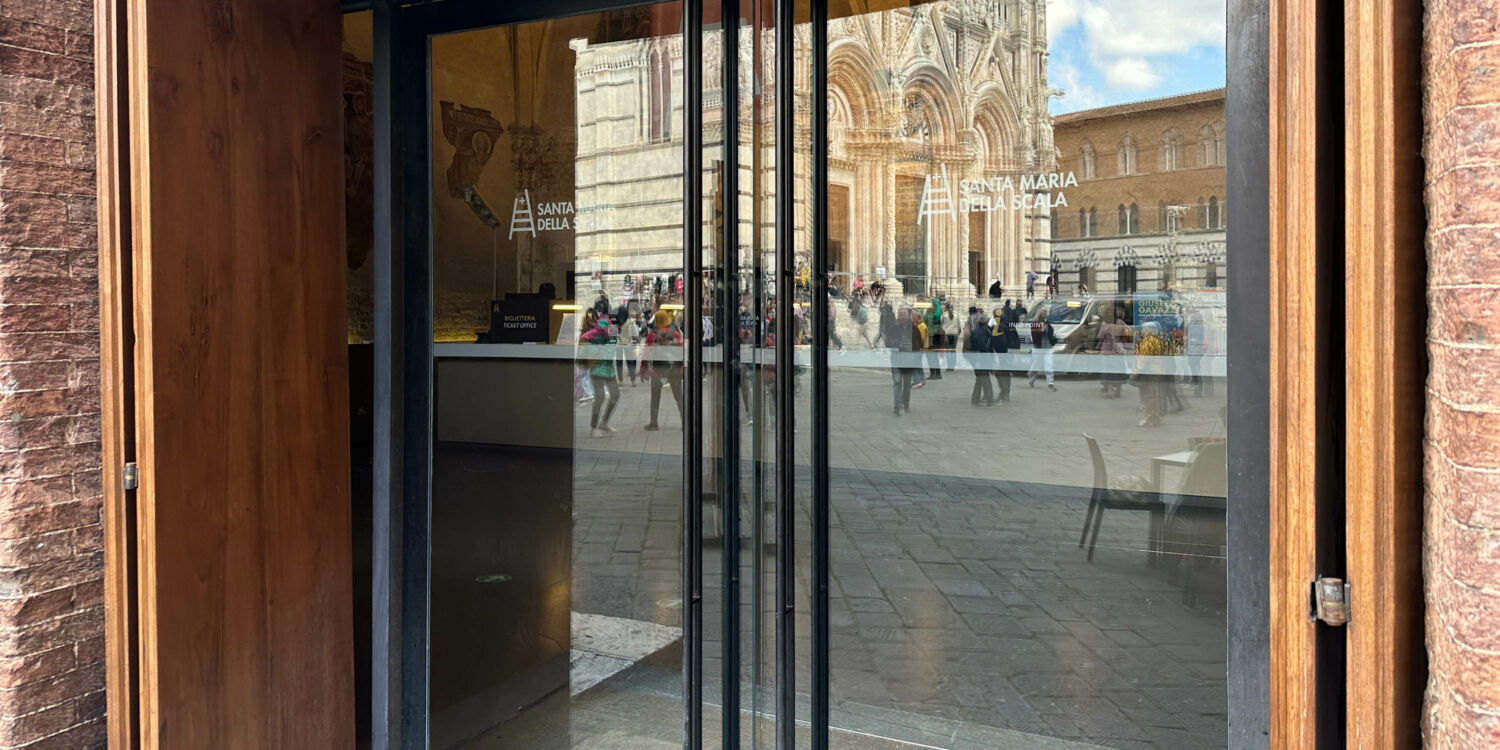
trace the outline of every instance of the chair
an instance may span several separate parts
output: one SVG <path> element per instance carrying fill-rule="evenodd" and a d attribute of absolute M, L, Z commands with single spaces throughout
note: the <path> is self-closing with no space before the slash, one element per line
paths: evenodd
<path fill-rule="evenodd" d="M 1163 536 L 1172 538 L 1172 546 L 1183 566 L 1184 579 L 1184 604 L 1195 607 L 1199 584 L 1199 574 L 1215 560 L 1223 560 L 1226 539 L 1227 443 L 1220 441 L 1199 444 L 1186 468 L 1178 494 L 1179 500 L 1166 524 Z"/>
<path fill-rule="evenodd" d="M 1087 443 L 1094 467 L 1094 487 L 1079 544 L 1081 549 L 1087 540 L 1088 547 L 1087 560 L 1092 561 L 1104 512 L 1111 509 L 1116 510 L 1144 511 L 1149 513 L 1148 563 L 1155 565 L 1160 552 L 1160 540 L 1165 510 L 1165 506 L 1157 492 L 1152 489 L 1129 488 L 1111 485 L 1102 453 L 1095 438 L 1085 433 L 1083 436 Z"/>

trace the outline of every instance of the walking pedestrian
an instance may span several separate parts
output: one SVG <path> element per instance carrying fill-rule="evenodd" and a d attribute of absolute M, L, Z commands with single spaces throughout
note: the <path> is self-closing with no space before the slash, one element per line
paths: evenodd
<path fill-rule="evenodd" d="M 910 308 L 903 307 L 893 318 L 890 329 L 881 334 L 891 352 L 891 370 L 894 414 L 899 417 L 904 410 L 909 413 L 914 376 L 920 373 L 922 355 L 918 348 L 920 335 L 913 323 Z"/>
<path fill-rule="evenodd" d="M 971 392 L 971 406 L 991 407 L 995 404 L 994 393 L 991 381 L 989 327 L 984 316 L 978 307 L 970 305 L 968 312 L 968 318 L 965 325 L 966 338 L 965 343 L 966 357 L 974 371 L 975 382 Z"/>
<path fill-rule="evenodd" d="M 912 350 L 916 353 L 915 362 L 915 372 L 913 376 L 913 388 L 923 388 L 927 383 L 924 364 L 925 354 L 929 344 L 929 334 L 922 311 L 912 308 L 904 308 L 907 312 L 912 330 Z"/>
<path fill-rule="evenodd" d="M 875 348 L 875 344 L 868 332 L 870 315 L 869 306 L 865 299 L 866 295 L 862 291 L 853 295 L 850 301 L 850 316 L 853 320 L 856 332 L 869 348 Z"/>
<path fill-rule="evenodd" d="M 946 360 L 947 370 L 952 373 L 956 368 L 957 351 L 963 328 L 954 311 L 955 304 L 948 304 L 946 299 L 941 320 L 944 338 L 944 356 Z"/>
<path fill-rule="evenodd" d="M 944 302 L 940 293 L 932 298 L 932 306 L 923 317 L 926 333 L 927 364 L 930 379 L 937 380 L 942 379 L 942 357 L 941 350 L 946 347 L 946 339 L 942 322 L 943 318 Z"/>
<path fill-rule="evenodd" d="M 1034 298 L 1035 288 L 1035 284 L 1038 274 L 1033 270 L 1028 269 L 1025 276 L 1026 299 L 1030 300 Z"/>
<path fill-rule="evenodd" d="M 615 339 L 608 316 L 601 316 L 597 320 L 594 327 L 582 335 L 581 341 L 588 343 L 595 350 L 591 357 L 592 365 L 589 372 L 595 395 L 592 406 L 590 423 L 591 427 L 590 436 L 596 438 L 616 432 L 608 423 L 620 397 L 616 366 Z"/>
<path fill-rule="evenodd" d="M 993 317 L 990 322 L 989 335 L 989 345 L 991 354 L 1005 355 L 1008 351 L 1007 334 L 1011 327 L 1004 321 L 1004 309 L 997 307 L 993 312 Z M 995 357 L 996 361 L 995 369 L 991 372 L 995 378 L 998 389 L 998 402 L 1009 402 L 1011 386 L 1011 366 L 1006 356 Z"/>
<path fill-rule="evenodd" d="M 1034 388 L 1036 379 L 1044 374 L 1048 389 L 1053 392 L 1057 390 L 1054 381 L 1054 347 L 1056 343 L 1056 336 L 1054 328 L 1047 320 L 1047 308 L 1042 308 L 1038 313 L 1036 321 L 1032 323 L 1030 329 L 1032 346 L 1030 368 L 1028 372 L 1028 386 Z"/>
<path fill-rule="evenodd" d="M 682 356 L 683 336 L 673 325 L 673 318 L 670 312 L 658 309 L 654 317 L 652 329 L 647 334 L 642 357 L 649 371 L 645 373 L 650 382 L 650 404 L 649 421 L 646 430 L 655 431 L 659 429 L 658 415 L 663 385 L 669 386 L 679 411 L 679 420 L 683 420 L 683 361 Z"/>
<path fill-rule="evenodd" d="M 1102 323 L 1099 330 L 1099 346 L 1100 354 L 1110 358 L 1102 360 L 1101 389 L 1105 398 L 1120 398 L 1123 385 L 1128 379 L 1126 368 L 1126 358 L 1120 355 L 1127 355 L 1130 342 L 1129 327 L 1125 324 L 1121 310 L 1117 307 L 1108 312 L 1110 322 Z"/>

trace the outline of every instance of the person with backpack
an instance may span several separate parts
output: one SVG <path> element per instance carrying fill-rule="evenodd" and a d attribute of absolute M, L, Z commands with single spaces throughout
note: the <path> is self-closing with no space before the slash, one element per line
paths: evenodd
<path fill-rule="evenodd" d="M 868 325 L 870 316 L 869 307 L 865 299 L 865 295 L 862 291 L 852 295 L 849 305 L 849 312 L 854 323 L 856 332 L 869 348 L 875 348 L 875 343 L 868 334 Z"/>

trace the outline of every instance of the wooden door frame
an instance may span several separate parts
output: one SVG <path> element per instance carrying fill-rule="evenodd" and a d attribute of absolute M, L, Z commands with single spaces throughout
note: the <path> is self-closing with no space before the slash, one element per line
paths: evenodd
<path fill-rule="evenodd" d="M 1352 585 L 1347 665 L 1347 746 L 1353 748 L 1403 748 L 1421 745 L 1420 716 L 1427 669 L 1424 636 L 1424 594 L 1422 574 L 1424 391 L 1427 368 L 1424 319 L 1414 319 L 1406 311 L 1426 311 L 1426 281 L 1421 48 L 1424 4 L 1418 0 L 1361 0 L 1345 3 L 1345 254 L 1347 439 L 1345 484 L 1347 568 Z"/>
<path fill-rule="evenodd" d="M 1268 298 L 1267 376 L 1266 553 L 1248 567 L 1265 575 L 1247 584 L 1265 596 L 1268 643 L 1239 642 L 1231 622 L 1231 662 L 1259 675 L 1256 659 L 1264 659 L 1264 681 L 1255 676 L 1231 687 L 1231 712 L 1249 720 L 1234 747 L 1265 731 L 1273 748 L 1311 747 L 1317 736 L 1317 627 L 1308 619 L 1308 583 L 1317 572 L 1317 465 L 1330 447 L 1320 442 L 1317 421 L 1318 375 L 1314 358 L 1303 356 L 1321 324 L 1306 301 L 1317 298 L 1318 254 L 1302 251 L 1316 242 L 1318 224 L 1330 217 L 1315 188 L 1326 158 L 1307 119 L 1330 82 L 1317 76 L 1317 52 L 1326 51 L 1330 3 L 1313 0 L 1230 0 L 1230 48 L 1263 45 L 1266 57 L 1264 86 L 1268 169 L 1265 200 Z M 1418 322 L 1386 315 L 1352 315 L 1342 320 L 1349 364 L 1343 383 L 1348 443 L 1344 453 L 1347 567 L 1352 586 L 1352 615 L 1348 638 L 1347 742 L 1356 747 L 1404 747 L 1416 736 L 1425 666 L 1421 613 L 1421 411 L 1425 359 Z M 1347 0 L 1342 17 L 1343 106 L 1345 208 L 1334 217 L 1345 229 L 1342 277 L 1347 310 L 1421 309 L 1425 279 L 1420 155 L 1419 48 L 1421 5 L 1417 0 Z M 129 522 L 132 493 L 125 491 L 119 468 L 132 454 L 133 325 L 131 320 L 129 111 L 124 0 L 95 2 L 99 199 L 106 614 L 107 711 L 111 747 L 136 747 L 138 664 L 133 572 L 136 538 Z"/>
<path fill-rule="evenodd" d="M 1425 310 L 1424 204 L 1422 190 L 1420 41 L 1423 5 L 1417 0 L 1272 0 L 1268 10 L 1270 329 L 1270 747 L 1404 748 L 1420 744 L 1420 707 L 1426 672 L 1421 571 L 1423 392 L 1426 364 L 1422 323 L 1388 311 Z M 1350 624 L 1338 630 L 1314 622 L 1310 615 L 1310 582 L 1319 575 L 1338 575 L 1350 583 Z M 1339 361 L 1321 363 L 1308 352 L 1336 353 Z"/>

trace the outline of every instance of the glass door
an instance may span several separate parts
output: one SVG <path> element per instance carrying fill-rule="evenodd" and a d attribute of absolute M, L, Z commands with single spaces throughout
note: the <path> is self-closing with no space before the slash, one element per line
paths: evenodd
<path fill-rule="evenodd" d="M 872 735 L 914 747 L 1224 748 L 1228 745 L 1226 527 L 1228 314 L 1234 279 L 1225 272 L 1225 10 L 1171 3 L 1049 17 L 1061 3 L 937 1 L 837 8 L 826 21 L 826 58 L 827 157 L 824 207 L 849 212 L 818 227 L 830 248 L 848 243 L 845 258 L 818 247 L 828 321 L 826 441 L 829 743 Z M 1137 61 L 1122 51 L 1111 17 L 1177 51 Z M 1121 72 L 1138 63 L 1162 72 L 1126 80 Z M 1120 223 L 1094 222 L 1119 206 Z"/>
<path fill-rule="evenodd" d="M 684 591 L 685 463 L 694 407 L 687 351 L 701 324 L 684 253 L 686 106 L 682 5 L 670 1 L 509 22 L 470 3 L 468 19 L 412 11 L 425 27 L 427 85 L 422 100 L 430 262 L 430 485 L 426 711 L 432 748 L 681 747 L 683 738 L 683 659 L 691 658 L 693 595 Z"/>
<path fill-rule="evenodd" d="M 1226 628 L 1230 614 L 1227 456 L 1229 275 L 1223 15 L 1199 14 L 1172 27 L 1197 58 L 1194 77 L 1057 101 L 1048 61 L 1094 66 L 1098 31 L 1069 16 L 1049 32 L 1046 3 L 945 1 L 831 7 L 825 2 L 674 2 L 502 7 L 452 1 L 395 10 L 404 261 L 399 270 L 405 429 L 400 691 L 407 745 L 441 748 L 587 748 L 1215 747 L 1227 745 Z"/>

